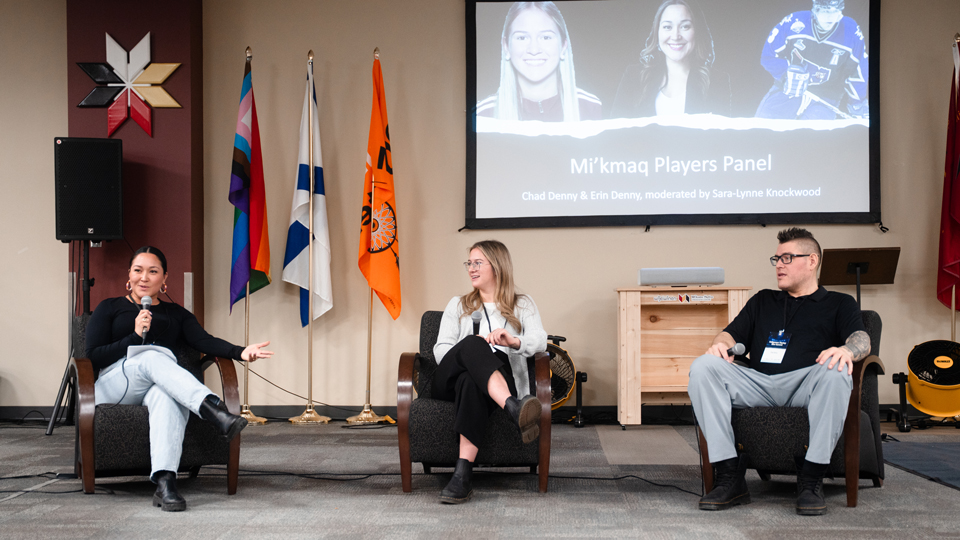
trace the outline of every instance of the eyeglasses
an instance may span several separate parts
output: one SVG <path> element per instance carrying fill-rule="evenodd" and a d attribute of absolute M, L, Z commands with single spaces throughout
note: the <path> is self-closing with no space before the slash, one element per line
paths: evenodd
<path fill-rule="evenodd" d="M 796 254 L 786 253 L 779 256 L 775 255 L 769 258 L 772 266 L 777 266 L 778 261 L 782 261 L 786 265 L 791 264 L 794 258 L 803 257 L 808 257 L 812 254 Z"/>
<path fill-rule="evenodd" d="M 464 268 L 468 271 L 472 269 L 478 270 L 484 265 L 483 261 L 467 261 L 463 263 Z"/>

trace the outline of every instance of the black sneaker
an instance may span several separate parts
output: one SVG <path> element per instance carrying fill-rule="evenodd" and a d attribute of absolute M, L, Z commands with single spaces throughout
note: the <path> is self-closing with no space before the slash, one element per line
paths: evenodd
<path fill-rule="evenodd" d="M 740 462 L 740 458 L 731 458 L 714 464 L 715 480 L 713 489 L 699 501 L 699 510 L 715 511 L 724 510 L 740 504 L 747 504 L 751 502 L 745 479 L 745 469 Z"/>
<path fill-rule="evenodd" d="M 823 476 L 809 473 L 801 470 L 798 474 L 798 496 L 796 506 L 797 515 L 822 515 L 827 512 L 827 508 L 824 497 L 823 490 Z"/>

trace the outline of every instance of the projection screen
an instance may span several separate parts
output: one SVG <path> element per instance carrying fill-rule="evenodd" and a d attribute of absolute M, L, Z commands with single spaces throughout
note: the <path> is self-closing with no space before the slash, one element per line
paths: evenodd
<path fill-rule="evenodd" d="M 466 4 L 467 96 L 466 228 L 483 228 L 756 223 L 868 223 L 880 221 L 878 85 L 876 62 L 879 0 L 608 0 L 523 3 L 467 0 Z"/>

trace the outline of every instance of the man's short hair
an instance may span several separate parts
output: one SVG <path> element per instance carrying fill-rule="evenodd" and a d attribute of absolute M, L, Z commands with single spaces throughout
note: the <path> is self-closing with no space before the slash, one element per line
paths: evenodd
<path fill-rule="evenodd" d="M 794 241 L 798 241 L 805 249 L 817 254 L 818 260 L 822 259 L 822 251 L 818 242 L 814 237 L 812 233 L 805 229 L 795 227 L 780 231 L 777 237 L 780 244 Z"/>

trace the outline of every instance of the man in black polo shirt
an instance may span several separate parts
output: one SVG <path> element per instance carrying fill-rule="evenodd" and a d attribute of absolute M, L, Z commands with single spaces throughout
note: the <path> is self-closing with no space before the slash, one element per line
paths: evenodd
<path fill-rule="evenodd" d="M 799 406 L 807 408 L 810 426 L 808 450 L 798 476 L 797 514 L 820 515 L 826 512 L 822 483 L 833 450 L 841 434 L 852 387 L 852 364 L 866 357 L 870 350 L 870 339 L 864 329 L 859 308 L 853 298 L 846 294 L 828 291 L 818 285 L 817 272 L 821 258 L 821 248 L 811 233 L 803 229 L 791 228 L 778 233 L 779 247 L 770 262 L 775 266 L 779 291 L 761 290 L 749 300 L 737 317 L 715 338 L 711 347 L 691 367 L 688 390 L 698 421 L 707 441 L 710 460 L 716 471 L 714 489 L 698 502 L 701 510 L 721 510 L 750 502 L 744 468 L 739 466 L 731 420 L 731 409 L 764 406 Z M 733 364 L 734 356 L 727 351 L 737 343 L 745 344 L 749 367 Z"/>

